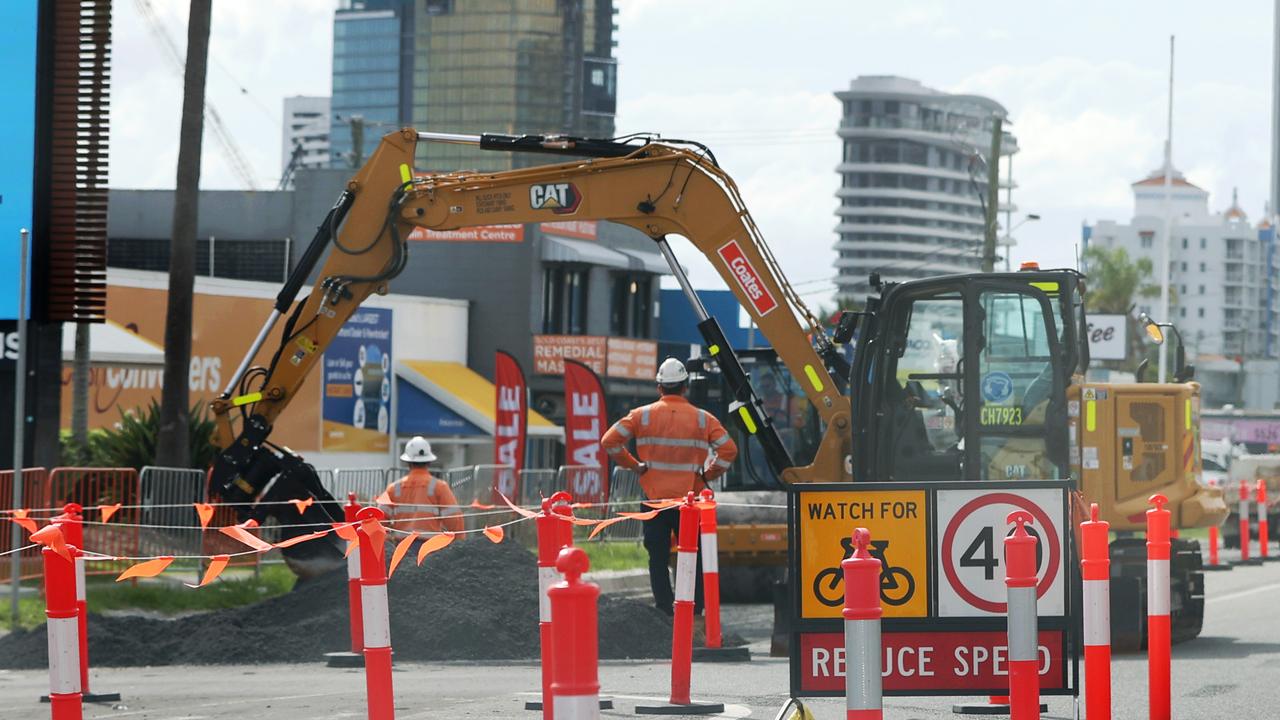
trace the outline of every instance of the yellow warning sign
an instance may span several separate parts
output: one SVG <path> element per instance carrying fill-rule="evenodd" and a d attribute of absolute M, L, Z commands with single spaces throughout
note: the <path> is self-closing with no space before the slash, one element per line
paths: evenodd
<path fill-rule="evenodd" d="M 852 553 L 851 536 L 856 527 L 865 527 L 871 532 L 872 554 L 882 562 L 880 594 L 885 617 L 926 617 L 928 607 L 928 553 L 926 519 L 926 492 L 918 490 L 855 492 L 850 491 L 806 492 L 799 495 L 799 515 L 801 614 L 802 618 L 839 618 L 843 607 L 844 585 L 840 562 Z"/>

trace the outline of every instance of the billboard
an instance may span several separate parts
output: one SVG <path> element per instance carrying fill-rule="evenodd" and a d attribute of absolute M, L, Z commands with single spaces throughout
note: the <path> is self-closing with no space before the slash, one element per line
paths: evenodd
<path fill-rule="evenodd" d="M 657 365 L 657 343 L 651 340 L 583 335 L 534 335 L 534 373 L 541 375 L 563 375 L 565 360 L 572 360 L 582 363 L 599 375 L 614 378 L 649 381 L 655 376 Z"/>
<path fill-rule="evenodd" d="M 37 14 L 40 3 L 34 2 L 0 2 L 0 103 L 6 110 L 0 114 L 0 135 L 5 141 L 5 162 L 0 163 L 0 268 L 4 268 L 4 281 L 0 283 L 0 319 L 16 319 L 18 312 L 18 269 L 20 265 L 19 229 L 32 227 L 34 193 Z"/>
<path fill-rule="evenodd" d="M 325 351 L 323 357 L 322 450 L 341 452 L 388 452 L 390 445 L 392 358 L 392 309 L 364 308 L 356 311 L 348 319 Z"/>

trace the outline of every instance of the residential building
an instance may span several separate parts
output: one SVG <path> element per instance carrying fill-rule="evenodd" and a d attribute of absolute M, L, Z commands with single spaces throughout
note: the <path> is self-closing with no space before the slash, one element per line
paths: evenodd
<path fill-rule="evenodd" d="M 1280 325 L 1275 321 L 1280 304 L 1276 297 L 1277 278 L 1280 274 L 1280 258 L 1276 258 L 1274 233 L 1267 222 L 1254 226 L 1233 196 L 1231 206 L 1220 212 L 1209 211 L 1209 194 L 1173 168 L 1169 193 L 1173 220 L 1169 246 L 1170 317 L 1163 318 L 1158 298 L 1138 298 L 1136 312 L 1145 312 L 1156 319 L 1172 321 L 1179 329 L 1203 387 L 1208 406 L 1243 402 L 1244 386 L 1240 381 L 1242 362 L 1280 357 Z M 1135 212 L 1129 223 L 1102 220 L 1087 228 L 1088 245 L 1125 249 L 1131 258 L 1148 258 L 1158 272 L 1153 280 L 1158 283 L 1164 238 L 1165 194 L 1163 167 L 1132 184 Z"/>
<path fill-rule="evenodd" d="M 852 81 L 848 89 L 835 93 L 844 110 L 838 134 L 842 141 L 842 159 L 836 170 L 840 175 L 836 275 L 837 295 L 861 300 L 870 292 L 869 275 L 876 272 L 887 282 L 954 273 L 980 270 L 985 223 L 984 210 L 988 195 L 985 156 L 990 153 L 993 120 L 998 117 L 1008 126 L 1008 111 L 997 102 L 982 96 L 945 93 L 925 86 L 915 80 L 894 76 L 860 76 Z M 1016 138 L 1008 131 L 1002 133 L 1000 158 L 1008 158 L 1000 186 L 1008 194 L 999 209 L 1012 213 L 1010 174 L 1013 154 L 1018 150 Z"/>
<path fill-rule="evenodd" d="M 412 123 L 410 111 L 414 46 L 412 30 L 416 4 L 410 0 L 344 0 L 334 15 L 330 152 L 330 162 L 333 167 L 358 168 L 383 135 Z"/>
<path fill-rule="evenodd" d="M 282 156 L 281 161 L 282 174 L 286 176 L 299 169 L 327 167 L 330 160 L 329 132 L 330 128 L 330 98 L 318 96 L 293 96 L 284 98 L 283 107 Z"/>
<path fill-rule="evenodd" d="M 601 137 L 613 136 L 616 101 L 616 60 L 612 57 L 615 10 L 613 0 L 426 0 L 423 11 L 414 16 L 414 36 L 412 120 L 417 128 L 462 133 L 560 133 Z M 435 170 L 472 169 L 494 171 L 549 162 L 546 157 L 487 152 L 470 146 L 423 143 L 418 148 L 418 167 Z"/>

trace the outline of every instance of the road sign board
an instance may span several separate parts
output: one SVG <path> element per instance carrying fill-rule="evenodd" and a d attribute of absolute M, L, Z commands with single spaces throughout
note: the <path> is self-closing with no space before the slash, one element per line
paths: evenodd
<path fill-rule="evenodd" d="M 891 632 L 883 635 L 882 688 L 886 693 L 917 695 L 948 693 L 1008 694 L 1008 658 L 1006 636 L 1004 631 L 932 631 L 928 632 Z M 798 651 L 801 660 L 800 687 L 805 694 L 844 693 L 845 673 L 845 640 L 842 633 L 810 633 L 802 636 Z M 1063 630 L 1044 630 L 1039 633 L 1040 683 L 1042 690 L 1062 690 L 1066 679 Z"/>
<path fill-rule="evenodd" d="M 843 607 L 844 585 L 839 563 L 851 554 L 851 534 L 854 527 L 867 527 L 872 533 L 872 553 L 882 561 L 881 598 L 885 617 L 926 617 L 928 608 L 928 554 L 925 491 L 904 490 L 876 492 L 810 492 L 801 496 L 801 553 L 800 557 L 801 611 L 804 618 L 839 618 Z"/>
<path fill-rule="evenodd" d="M 1035 518 L 1029 529 L 1041 540 L 1038 567 L 1040 581 L 1038 611 L 1041 693 L 1048 695 L 1077 695 L 1079 688 L 1078 652 L 1080 644 L 1073 600 L 1067 590 L 1078 579 L 1068 517 L 1069 481 L 1013 481 L 821 484 L 793 487 L 789 505 L 791 660 L 792 696 L 831 696 L 843 694 L 844 640 L 841 614 L 844 586 L 839 563 L 849 551 L 849 538 L 856 527 L 868 528 L 884 569 L 881 575 L 883 692 L 887 695 L 987 695 L 1008 692 L 1003 541 L 1009 527 L 1005 519 L 1015 508 L 1029 512 Z"/>
<path fill-rule="evenodd" d="M 1065 610 L 1065 554 L 1063 543 L 1066 511 L 1061 491 L 1052 489 L 1034 490 L 942 490 L 937 493 L 936 508 L 940 538 L 939 544 L 938 615 L 942 617 L 969 617 L 977 615 L 1003 615 L 1007 613 L 1003 541 L 1010 530 L 1006 517 L 1015 510 L 1027 510 L 1035 518 L 1028 530 L 1038 538 L 1038 612 L 1040 616 L 1061 616 Z"/>

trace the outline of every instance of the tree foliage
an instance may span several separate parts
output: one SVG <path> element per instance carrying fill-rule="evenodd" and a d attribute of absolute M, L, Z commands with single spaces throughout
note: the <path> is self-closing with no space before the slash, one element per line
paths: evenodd
<path fill-rule="evenodd" d="M 1086 249 L 1083 255 L 1088 271 L 1088 293 L 1086 297 L 1086 310 L 1095 313 L 1131 314 L 1138 297 L 1146 298 L 1159 297 L 1160 286 L 1152 281 L 1153 265 L 1149 257 L 1131 260 L 1125 248 L 1107 248 L 1095 245 Z"/>

